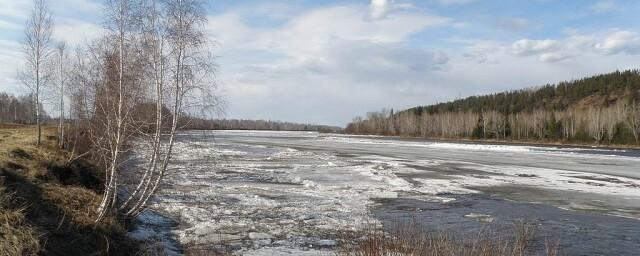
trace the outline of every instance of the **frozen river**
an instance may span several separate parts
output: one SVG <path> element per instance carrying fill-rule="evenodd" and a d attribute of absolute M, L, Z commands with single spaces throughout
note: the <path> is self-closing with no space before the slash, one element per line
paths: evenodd
<path fill-rule="evenodd" d="M 226 131 L 207 132 L 192 131 L 180 134 L 175 150 L 174 167 L 164 189 L 150 207 L 170 219 L 161 218 L 152 214 L 142 214 L 141 219 L 144 223 L 133 235 L 171 236 L 181 243 L 206 248 L 227 248 L 244 255 L 330 255 L 328 251 L 340 242 L 340 236 L 371 223 L 384 223 L 410 216 L 423 222 L 426 228 L 472 230 L 484 224 L 475 219 L 463 216 L 486 216 L 499 225 L 521 218 L 533 219 L 540 223 L 546 235 L 558 236 L 569 254 L 604 250 L 602 254 L 631 255 L 640 250 L 640 152 L 631 150 L 610 150 L 439 142 L 299 132 Z M 616 242 L 616 251 L 600 248 L 612 241 Z"/>

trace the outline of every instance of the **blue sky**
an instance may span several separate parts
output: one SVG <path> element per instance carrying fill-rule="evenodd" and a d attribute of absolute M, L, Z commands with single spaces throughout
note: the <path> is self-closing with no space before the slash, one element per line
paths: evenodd
<path fill-rule="evenodd" d="M 640 58 L 640 20 L 636 17 L 640 10 L 640 1 L 622 0 L 429 0 L 263 1 L 222 0 L 208 2 L 209 21 L 207 28 L 218 58 L 220 92 L 228 102 L 224 117 L 231 118 L 264 119 L 344 125 L 354 116 L 385 107 L 398 109 L 444 101 L 466 96 L 534 86 L 622 69 L 637 68 Z M 0 0 L 0 89 L 18 94 L 26 92 L 14 78 L 22 58 L 19 45 L 24 18 L 29 13 L 30 0 Z M 100 21 L 101 2 L 88 0 L 56 0 L 50 2 L 56 18 L 55 38 L 77 45 L 100 36 L 102 32 Z"/>

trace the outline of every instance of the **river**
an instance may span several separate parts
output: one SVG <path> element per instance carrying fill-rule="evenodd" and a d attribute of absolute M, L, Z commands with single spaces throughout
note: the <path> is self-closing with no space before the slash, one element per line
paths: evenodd
<path fill-rule="evenodd" d="M 520 219 L 533 220 L 539 227 L 538 238 L 556 238 L 564 255 L 636 255 L 640 250 L 640 152 L 636 150 L 614 150 L 428 141 L 370 136 L 357 136 L 303 132 L 231 131 L 187 131 L 178 136 L 172 168 L 163 189 L 153 201 L 149 211 L 140 216 L 140 226 L 130 234 L 142 238 L 154 237 L 165 242 L 168 253 L 179 253 L 182 245 L 231 250 L 241 255 L 330 255 L 343 234 L 361 229 L 371 223 L 389 225 L 397 221 L 411 218 L 428 229 L 462 232 L 474 231 L 489 225 L 501 229 Z"/>

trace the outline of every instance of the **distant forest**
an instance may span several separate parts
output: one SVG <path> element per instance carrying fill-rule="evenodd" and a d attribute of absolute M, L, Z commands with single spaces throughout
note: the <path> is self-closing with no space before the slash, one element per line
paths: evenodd
<path fill-rule="evenodd" d="M 251 120 L 229 119 L 208 120 L 191 118 L 191 119 L 185 128 L 190 129 L 215 130 L 259 130 L 282 131 L 306 131 L 329 132 L 338 132 L 342 131 L 342 128 L 334 126 L 319 125 L 311 124 L 303 124 L 287 122 L 262 120 Z"/>
<path fill-rule="evenodd" d="M 616 72 L 555 84 L 549 84 L 539 87 L 511 91 L 481 96 L 474 96 L 449 102 L 426 106 L 420 106 L 398 112 L 387 110 L 369 113 L 364 117 L 356 117 L 345 129 L 345 133 L 408 136 L 432 138 L 454 138 L 563 142 L 606 144 L 639 144 L 640 128 L 640 70 L 629 70 Z"/>
<path fill-rule="evenodd" d="M 25 95 L 17 97 L 8 93 L 0 92 L 0 123 L 10 123 L 33 124 L 35 123 L 35 101 L 33 95 Z M 43 120 L 49 119 L 46 113 L 42 113 Z"/>
<path fill-rule="evenodd" d="M 184 113 L 180 121 L 180 126 L 184 129 L 221 130 L 261 130 L 284 131 L 306 131 L 329 132 L 341 132 L 343 128 L 335 126 L 308 124 L 303 124 L 287 122 L 263 120 L 218 119 L 216 120 L 200 119 Z M 35 101 L 33 96 L 29 94 L 16 97 L 8 93 L 0 92 L 0 123 L 35 124 Z M 155 107 L 149 104 L 139 104 L 134 108 L 133 115 L 143 120 L 147 117 L 154 115 Z M 172 116 L 169 109 L 164 106 L 163 111 L 164 119 L 170 120 Z M 51 119 L 46 113 L 42 113 L 42 120 L 46 122 Z M 153 130 L 152 125 L 142 130 Z M 144 123 L 152 123 L 149 119 Z"/>

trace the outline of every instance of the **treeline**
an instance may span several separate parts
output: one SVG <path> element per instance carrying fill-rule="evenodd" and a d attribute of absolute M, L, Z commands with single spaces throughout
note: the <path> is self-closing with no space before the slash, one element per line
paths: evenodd
<path fill-rule="evenodd" d="M 613 144 L 638 144 L 640 133 L 640 73 L 637 69 L 596 76 L 558 84 L 481 96 L 475 96 L 450 102 L 412 108 L 396 113 L 391 110 L 368 113 L 366 117 L 356 117 L 345 129 L 346 133 L 429 137 L 430 138 L 463 138 L 531 141 L 556 141 L 582 143 Z"/>
<path fill-rule="evenodd" d="M 6 93 L 0 91 L 0 123 L 10 123 L 31 124 L 35 124 L 35 101 L 33 95 L 29 94 L 16 97 L 16 96 Z M 46 113 L 42 113 L 44 119 L 49 119 Z"/>
<path fill-rule="evenodd" d="M 206 119 L 191 119 L 186 127 L 188 129 L 213 130 L 259 130 L 282 131 L 306 131 L 329 132 L 338 132 L 342 131 L 342 128 L 334 126 L 307 124 L 303 124 L 287 122 L 264 120 L 254 120 L 232 119 L 204 120 Z"/>

